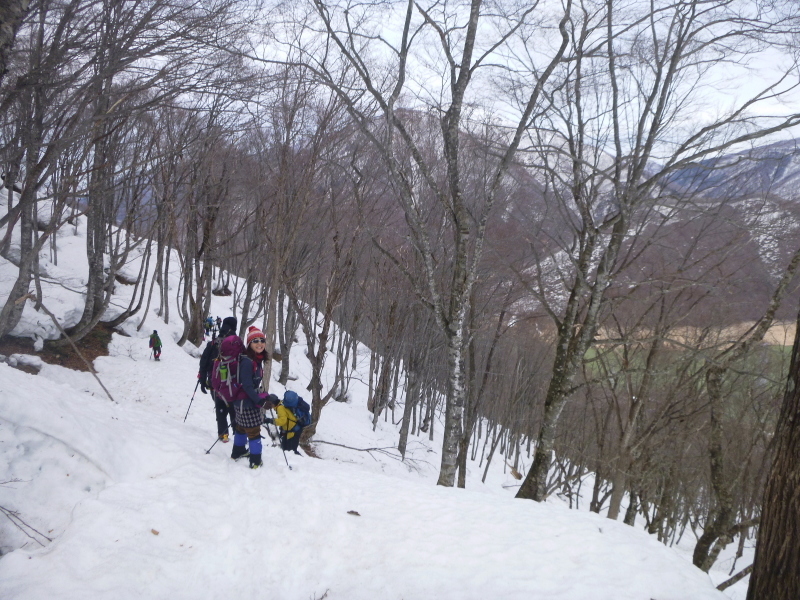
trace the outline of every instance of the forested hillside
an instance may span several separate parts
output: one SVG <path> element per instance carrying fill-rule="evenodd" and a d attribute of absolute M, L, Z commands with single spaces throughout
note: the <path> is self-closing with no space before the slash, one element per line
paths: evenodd
<path fill-rule="evenodd" d="M 0 12 L 0 162 L 7 201 L 0 223 L 0 354 L 36 353 L 54 361 L 76 343 L 96 357 L 112 335 L 136 322 L 136 336 L 158 321 L 179 328 L 175 343 L 193 355 L 204 343 L 204 321 L 224 299 L 243 336 L 252 323 L 264 329 L 271 358 L 264 380 L 286 385 L 292 373 L 292 349 L 302 345 L 313 421 L 302 440 L 312 444 L 332 405 L 348 400 L 360 344 L 372 350 L 366 376 L 367 404 L 375 426 L 391 412 L 399 455 L 405 459 L 410 436 L 432 432 L 438 414 L 436 482 L 443 487 L 466 487 L 471 464 L 499 454 L 518 477 L 517 498 L 542 502 L 557 496 L 618 521 L 640 525 L 667 545 L 694 534 L 694 565 L 707 572 L 730 544 L 742 552 L 756 539 L 777 418 L 786 386 L 798 295 L 795 274 L 800 258 L 795 128 L 798 123 L 796 42 L 800 21 L 795 3 L 760 0 L 680 0 L 676 2 L 376 2 L 249 3 L 236 0 L 12 0 Z M 64 241 L 82 228 L 85 277 L 58 276 Z M 54 284 L 82 294 L 80 308 L 61 306 Z"/>

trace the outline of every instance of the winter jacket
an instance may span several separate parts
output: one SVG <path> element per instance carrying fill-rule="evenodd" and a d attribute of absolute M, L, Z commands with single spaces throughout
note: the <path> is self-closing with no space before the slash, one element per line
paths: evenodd
<path fill-rule="evenodd" d="M 273 421 L 274 425 L 279 427 L 286 431 L 286 438 L 290 439 L 295 436 L 295 433 L 291 431 L 297 423 L 297 418 L 291 410 L 282 405 L 278 405 L 277 410 L 277 416 Z"/>
<path fill-rule="evenodd" d="M 258 409 L 265 403 L 259 393 L 259 389 L 263 376 L 263 361 L 258 360 L 254 362 L 249 356 L 242 354 L 239 360 L 239 381 L 247 397 L 243 399 L 243 406 L 246 408 Z"/>
<path fill-rule="evenodd" d="M 149 347 L 155 349 L 159 349 L 162 347 L 162 343 L 158 335 L 152 334 L 150 337 Z"/>

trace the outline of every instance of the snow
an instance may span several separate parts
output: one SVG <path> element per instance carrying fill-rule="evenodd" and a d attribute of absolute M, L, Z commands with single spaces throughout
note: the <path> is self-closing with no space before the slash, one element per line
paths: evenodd
<path fill-rule="evenodd" d="M 214 443 L 217 436 L 212 401 L 196 389 L 197 349 L 176 346 L 183 324 L 161 321 L 153 308 L 140 332 L 136 330 L 143 315 L 134 316 L 113 335 L 109 356 L 96 359 L 95 367 L 113 402 L 89 373 L 73 371 L 16 354 L 15 361 L 41 368 L 35 376 L 0 363 L 0 505 L 24 519 L 29 537 L 0 515 L 0 599 L 13 600 L 92 598 L 220 598 L 233 592 L 271 599 L 386 600 L 444 599 L 693 600 L 736 598 L 717 591 L 709 576 L 692 566 L 683 549 L 666 547 L 643 531 L 586 511 L 570 510 L 556 497 L 542 504 L 513 499 L 515 481 L 496 455 L 486 483 L 481 485 L 482 468 L 471 462 L 466 490 L 436 487 L 442 427 L 437 421 L 434 440 L 411 436 L 407 461 L 395 451 L 399 426 L 381 418 L 375 431 L 365 404 L 369 349 L 360 346 L 347 403 L 329 402 L 322 414 L 314 448 L 321 458 L 287 455 L 264 439 L 264 467 L 255 471 L 229 458 L 230 444 Z M 79 293 L 86 276 L 81 226 L 76 236 L 70 227 L 59 237 L 58 266 L 49 262 L 46 251 L 41 260 L 51 279 L 43 283 L 46 305 L 60 319 L 78 319 L 83 300 Z M 14 335 L 57 337 L 55 326 L 29 304 Z M 288 386 L 303 395 L 310 373 L 302 342 L 292 348 L 292 378 Z M 160 363 L 150 360 L 146 337 L 156 327 L 165 345 Z M 12 284 L 13 265 L 0 258 L 0 301 L 4 301 Z M 229 316 L 231 298 L 213 298 L 212 315 Z M 133 286 L 118 285 L 116 306 L 126 305 Z M 127 272 L 135 272 L 141 254 L 136 252 Z M 269 390 L 281 395 L 285 388 L 273 381 Z"/>

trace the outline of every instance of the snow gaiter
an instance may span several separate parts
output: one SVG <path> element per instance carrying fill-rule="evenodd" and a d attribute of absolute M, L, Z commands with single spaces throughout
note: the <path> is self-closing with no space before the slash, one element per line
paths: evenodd
<path fill-rule="evenodd" d="M 232 450 L 231 458 L 236 459 L 245 456 L 249 454 L 246 446 L 247 442 L 247 437 L 245 433 L 236 432 L 234 435 L 234 444 Z"/>

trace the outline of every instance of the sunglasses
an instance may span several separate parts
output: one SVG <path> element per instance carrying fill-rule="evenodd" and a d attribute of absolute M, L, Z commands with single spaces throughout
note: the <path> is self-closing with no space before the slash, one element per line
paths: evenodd
<path fill-rule="evenodd" d="M 266 343 L 266 340 L 263 338 L 255 338 L 249 343 Z"/>

